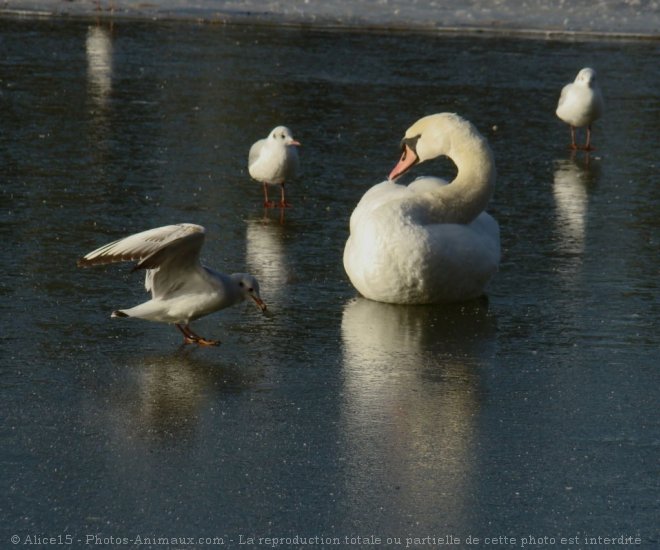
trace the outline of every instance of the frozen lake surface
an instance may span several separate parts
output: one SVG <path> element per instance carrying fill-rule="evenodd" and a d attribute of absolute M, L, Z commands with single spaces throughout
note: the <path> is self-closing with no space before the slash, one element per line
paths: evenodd
<path fill-rule="evenodd" d="M 81 549 L 87 540 L 128 539 L 121 547 L 136 547 L 148 537 L 192 537 L 197 542 L 169 547 L 210 547 L 206 539 L 236 548 L 249 537 L 291 537 L 290 548 L 308 547 L 292 537 L 331 537 L 352 548 L 351 537 L 379 537 L 382 546 L 404 547 L 408 537 L 460 540 L 509 537 L 497 547 L 542 547 L 541 540 L 578 538 L 571 547 L 586 547 L 591 537 L 639 538 L 642 548 L 658 546 L 660 304 L 658 299 L 660 226 L 657 139 L 660 131 L 657 41 L 560 41 L 464 36 L 159 22 L 11 18 L 0 20 L 1 188 L 3 241 L 0 304 L 3 320 L 1 382 L 2 548 L 35 536 L 68 537 Z M 455 306 L 397 307 L 360 299 L 340 265 L 350 214 L 362 194 L 394 167 L 403 131 L 421 115 L 442 111 L 457 111 L 478 126 L 493 146 L 498 169 L 497 190 L 488 210 L 500 222 L 504 259 L 485 300 Z M 142 278 L 123 266 L 78 271 L 75 259 L 103 243 L 146 228 L 181 221 L 201 223 L 209 230 L 205 261 L 226 272 L 249 270 L 259 278 L 272 314 L 264 317 L 249 303 L 198 321 L 199 332 L 224 342 L 218 349 L 186 348 L 174 327 L 108 317 L 111 311 L 143 300 Z M 246 173 L 249 144 L 284 122 L 301 142 L 302 176 L 289 187 L 290 210 L 263 212 L 261 188 Z M 553 115 L 560 88 L 585 66 L 597 68 L 607 107 L 594 129 L 592 155 L 568 151 L 569 130 Z M 452 166 L 441 161 L 418 167 L 414 174 L 452 175 Z"/>

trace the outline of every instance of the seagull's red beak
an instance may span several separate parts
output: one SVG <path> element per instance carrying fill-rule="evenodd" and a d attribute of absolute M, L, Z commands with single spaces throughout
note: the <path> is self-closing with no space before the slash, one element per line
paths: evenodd
<path fill-rule="evenodd" d="M 267 310 L 267 306 L 265 302 L 259 297 L 253 294 L 250 294 L 250 296 L 254 301 L 256 303 L 257 307 L 259 307 L 262 312 L 266 312 Z"/>
<path fill-rule="evenodd" d="M 299 141 L 295 140 L 291 140 L 287 145 L 297 146 L 301 146 L 301 143 Z"/>
<path fill-rule="evenodd" d="M 403 151 L 402 155 L 399 161 L 390 174 L 388 179 L 393 180 L 402 175 L 409 170 L 412 166 L 418 162 L 418 158 L 416 154 L 411 147 L 406 144 Z"/>

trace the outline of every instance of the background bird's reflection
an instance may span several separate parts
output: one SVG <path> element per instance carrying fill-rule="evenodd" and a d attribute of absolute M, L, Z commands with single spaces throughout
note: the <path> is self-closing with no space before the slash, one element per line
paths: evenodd
<path fill-rule="evenodd" d="M 107 102 L 112 89 L 113 63 L 113 45 L 112 41 L 111 30 L 99 25 L 88 27 L 86 42 L 87 70 L 88 88 L 89 92 L 99 107 L 103 107 Z"/>
<path fill-rule="evenodd" d="M 553 189 L 556 211 L 555 222 L 556 248 L 559 258 L 558 272 L 564 282 L 570 286 L 575 283 L 574 276 L 581 271 L 586 242 L 589 201 L 589 192 L 597 183 L 599 172 L 600 164 L 591 160 L 588 153 L 580 158 L 573 153 L 570 158 L 557 160 L 555 164 Z"/>
<path fill-rule="evenodd" d="M 285 292 L 290 274 L 290 270 L 286 256 L 284 242 L 286 231 L 286 226 L 281 224 L 278 218 L 279 214 L 275 213 L 272 218 L 254 219 L 247 220 L 246 239 L 246 253 L 247 271 L 254 275 L 259 281 L 261 294 L 267 304 L 278 300 L 278 296 Z"/>
<path fill-rule="evenodd" d="M 464 508 L 472 487 L 476 456 L 475 441 L 481 394 L 479 366 L 494 353 L 495 320 L 489 314 L 485 302 L 459 306 L 400 306 L 383 304 L 360 298 L 348 303 L 344 309 L 342 323 L 344 394 L 342 413 L 347 453 L 346 490 L 353 493 L 351 500 L 356 506 L 355 514 L 366 508 L 370 491 L 390 487 L 392 499 L 391 510 L 384 511 L 383 524 L 393 521 L 398 510 L 414 510 L 415 519 L 430 527 L 437 524 L 438 514 L 443 515 L 443 526 L 460 528 L 460 522 L 469 516 Z"/>
<path fill-rule="evenodd" d="M 556 219 L 556 230 L 560 240 L 560 250 L 568 254 L 581 254 L 584 250 L 588 205 L 588 198 L 589 188 L 596 184 L 599 164 L 578 159 L 573 156 L 571 158 L 557 160 L 555 164 L 553 192 L 555 200 L 557 214 Z"/>

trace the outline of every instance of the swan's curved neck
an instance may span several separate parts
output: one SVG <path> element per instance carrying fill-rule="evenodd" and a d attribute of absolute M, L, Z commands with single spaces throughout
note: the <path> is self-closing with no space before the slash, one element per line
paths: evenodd
<path fill-rule="evenodd" d="M 459 146 L 453 146 L 448 155 L 456 165 L 458 172 L 456 177 L 445 189 L 445 199 L 450 214 L 454 213 L 456 223 L 469 223 L 485 210 L 493 194 L 496 173 L 492 152 L 484 139 L 482 138 L 468 143 L 463 143 Z"/>
<path fill-rule="evenodd" d="M 427 158 L 444 155 L 450 158 L 458 169 L 456 178 L 449 184 L 430 192 L 433 196 L 428 198 L 429 214 L 436 223 L 470 223 L 485 209 L 493 193 L 496 174 L 493 154 L 485 138 L 467 121 L 463 121 L 449 131 L 443 131 L 444 139 L 439 141 L 441 149 L 428 151 Z"/>

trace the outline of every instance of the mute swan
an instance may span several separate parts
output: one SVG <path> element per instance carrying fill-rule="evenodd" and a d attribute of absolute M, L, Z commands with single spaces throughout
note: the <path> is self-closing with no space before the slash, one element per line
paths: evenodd
<path fill-rule="evenodd" d="M 586 127 L 586 142 L 582 149 L 591 151 L 591 124 L 600 117 L 603 109 L 603 101 L 601 91 L 596 81 L 596 72 L 590 68 L 583 68 L 577 75 L 573 83 L 569 83 L 563 87 L 558 103 L 556 114 L 560 119 L 570 125 L 571 137 L 571 149 L 581 148 L 576 145 L 575 128 Z"/>
<path fill-rule="evenodd" d="M 500 257 L 499 227 L 496 221 L 483 211 L 492 195 L 496 173 L 492 153 L 486 141 L 471 123 L 455 114 L 443 113 L 423 117 L 408 129 L 402 142 L 403 154 L 387 180 L 366 191 L 350 218 L 350 234 L 344 250 L 344 268 L 355 288 L 364 296 L 376 301 L 401 304 L 418 304 L 463 301 L 481 296 L 484 287 L 497 270 Z M 406 187 L 393 181 L 417 164 L 434 158 L 446 154 L 458 167 L 457 177 L 450 183 L 434 177 L 420 177 Z"/>
<path fill-rule="evenodd" d="M 205 237 L 205 230 L 203 226 L 187 223 L 160 227 L 135 234 L 105 245 L 89 253 L 78 261 L 79 268 L 125 261 L 138 261 L 133 270 L 146 269 L 145 287 L 152 295 L 151 300 L 129 309 L 113 310 L 111 317 L 135 317 L 156 322 L 173 323 L 184 334 L 184 343 L 194 343 L 205 346 L 218 345 L 219 341 L 209 340 L 194 333 L 190 327 L 190 322 L 214 312 L 241 302 L 249 296 L 263 312 L 267 308 L 259 294 L 259 286 L 257 280 L 249 274 L 238 274 L 227 275 L 216 272 L 202 265 L 199 260 L 200 253 Z"/>
<path fill-rule="evenodd" d="M 269 136 L 254 143 L 250 148 L 248 162 L 248 170 L 251 177 L 263 184 L 264 196 L 264 207 L 269 208 L 274 207 L 274 201 L 269 201 L 267 185 L 272 184 L 279 184 L 281 188 L 281 194 L 280 207 L 287 207 L 291 205 L 285 201 L 285 181 L 296 176 L 299 168 L 298 153 L 296 147 L 301 144 L 294 139 L 290 130 L 284 126 L 278 126 L 271 131 Z"/>

